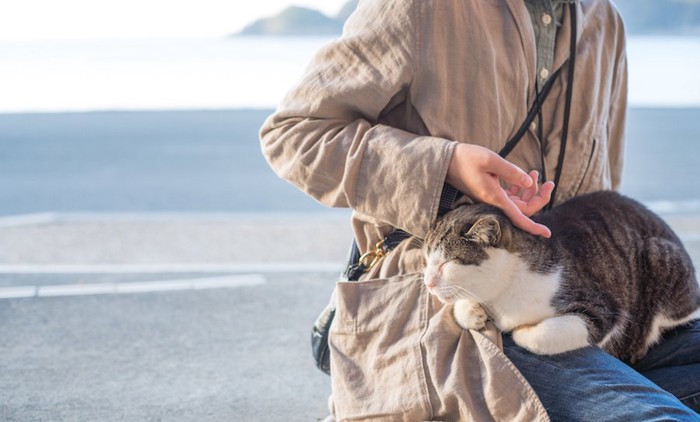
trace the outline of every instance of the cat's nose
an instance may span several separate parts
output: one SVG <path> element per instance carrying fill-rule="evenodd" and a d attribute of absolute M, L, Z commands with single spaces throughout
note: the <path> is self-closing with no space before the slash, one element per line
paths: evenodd
<path fill-rule="evenodd" d="M 424 284 L 430 289 L 437 288 L 442 276 L 442 269 L 444 264 L 438 266 L 430 265 L 426 266 L 424 273 Z"/>

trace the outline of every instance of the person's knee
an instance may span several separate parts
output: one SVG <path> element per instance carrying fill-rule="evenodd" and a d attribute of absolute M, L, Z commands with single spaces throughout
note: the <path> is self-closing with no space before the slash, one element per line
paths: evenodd
<path fill-rule="evenodd" d="M 557 355 L 547 356 L 535 355 L 516 345 L 509 335 L 504 335 L 504 351 L 536 392 L 553 421 L 628 421 L 633 420 L 656 421 L 700 421 L 700 417 L 677 398 L 661 388 L 625 364 L 597 348 L 591 347 Z M 700 397 L 689 397 L 687 401 L 691 403 L 700 399 Z"/>

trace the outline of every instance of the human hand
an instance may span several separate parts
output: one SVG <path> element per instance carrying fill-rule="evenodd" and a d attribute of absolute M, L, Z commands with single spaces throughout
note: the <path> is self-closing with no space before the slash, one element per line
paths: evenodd
<path fill-rule="evenodd" d="M 492 205 L 502 210 L 514 225 L 532 234 L 547 237 L 551 237 L 551 232 L 546 226 L 534 222 L 529 217 L 541 209 L 549 202 L 554 185 L 551 181 L 544 183 L 538 192 L 537 179 L 538 175 L 537 171 L 526 173 L 518 167 L 502 158 L 497 154 L 481 146 L 460 143 L 455 148 L 448 167 L 447 182 L 476 201 Z M 506 190 L 501 185 L 500 180 L 504 181 L 506 185 Z"/>

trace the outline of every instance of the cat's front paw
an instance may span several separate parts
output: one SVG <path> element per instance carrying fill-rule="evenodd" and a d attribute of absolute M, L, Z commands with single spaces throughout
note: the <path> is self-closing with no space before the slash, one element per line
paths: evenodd
<path fill-rule="evenodd" d="M 484 328 L 488 317 L 482 306 L 477 302 L 469 300 L 459 300 L 454 303 L 453 314 L 455 320 L 460 327 L 466 330 L 472 329 L 475 330 L 480 330 Z"/>
<path fill-rule="evenodd" d="M 550 355 L 562 353 L 578 349 L 589 346 L 587 325 L 583 319 L 575 315 L 565 315 L 545 319 L 537 324 L 521 326 L 513 330 L 512 337 L 515 343 L 533 353 L 543 355 Z"/>

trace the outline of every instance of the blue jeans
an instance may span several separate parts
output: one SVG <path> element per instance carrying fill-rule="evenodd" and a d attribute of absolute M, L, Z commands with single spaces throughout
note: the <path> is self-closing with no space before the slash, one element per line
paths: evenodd
<path fill-rule="evenodd" d="M 504 351 L 532 386 L 544 405 L 553 421 L 700 421 L 700 320 L 666 334 L 661 342 L 652 348 L 646 356 L 632 367 L 625 364 L 595 347 L 590 347 L 554 356 L 543 356 L 535 355 L 516 345 L 509 335 L 504 335 Z"/>

